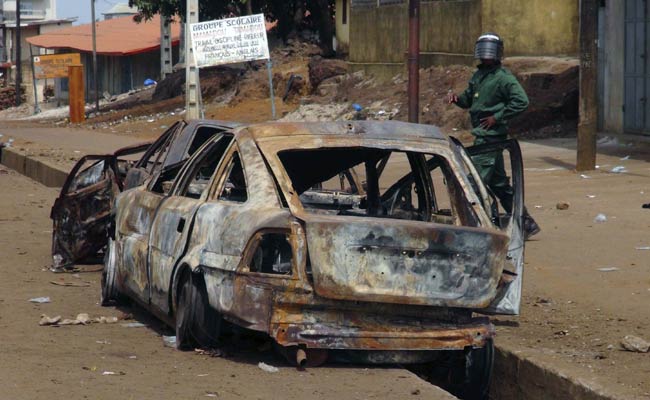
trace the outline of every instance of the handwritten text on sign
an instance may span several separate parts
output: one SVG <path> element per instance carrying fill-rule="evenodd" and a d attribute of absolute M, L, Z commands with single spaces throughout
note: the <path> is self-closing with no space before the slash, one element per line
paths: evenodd
<path fill-rule="evenodd" d="M 59 54 L 35 56 L 33 60 L 36 79 L 64 78 L 68 78 L 68 66 L 73 65 L 80 65 L 80 53 L 69 53 L 67 54 Z"/>
<path fill-rule="evenodd" d="M 248 16 L 203 22 L 190 25 L 192 44 L 196 66 L 201 67 L 257 60 L 269 58 L 269 53 L 264 14 L 257 14 Z"/>

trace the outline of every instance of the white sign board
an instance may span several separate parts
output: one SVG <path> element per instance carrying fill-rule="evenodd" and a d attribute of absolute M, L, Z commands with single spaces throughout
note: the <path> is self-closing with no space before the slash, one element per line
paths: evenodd
<path fill-rule="evenodd" d="M 265 19 L 263 14 L 258 14 L 247 16 L 189 24 L 195 63 L 197 67 L 204 67 L 265 59 L 269 59 L 269 52 L 266 31 Z"/>

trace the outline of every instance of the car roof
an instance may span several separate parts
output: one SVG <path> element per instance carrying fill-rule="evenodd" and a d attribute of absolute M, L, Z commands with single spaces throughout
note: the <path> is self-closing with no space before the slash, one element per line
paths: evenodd
<path fill-rule="evenodd" d="M 442 133 L 438 127 L 431 125 L 417 124 L 395 121 L 337 121 L 333 122 L 268 122 L 244 126 L 252 135 L 257 140 L 265 138 L 298 136 L 298 135 L 321 136 L 341 136 L 349 138 L 393 140 L 425 140 L 448 141 L 447 137 Z"/>

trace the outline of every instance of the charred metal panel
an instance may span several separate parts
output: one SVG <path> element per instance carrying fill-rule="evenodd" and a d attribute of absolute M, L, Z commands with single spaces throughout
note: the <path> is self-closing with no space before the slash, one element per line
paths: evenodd
<path fill-rule="evenodd" d="M 305 217 L 308 242 L 316 292 L 321 296 L 338 299 L 473 308 L 485 308 L 494 297 L 503 268 L 508 239 L 505 234 L 477 228 L 467 228 L 421 222 L 350 217 L 314 216 Z"/>

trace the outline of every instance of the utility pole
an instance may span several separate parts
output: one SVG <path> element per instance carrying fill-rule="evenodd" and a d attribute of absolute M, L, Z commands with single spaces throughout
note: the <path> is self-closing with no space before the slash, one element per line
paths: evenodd
<path fill-rule="evenodd" d="M 408 108 L 409 122 L 418 123 L 419 119 L 419 58 L 420 46 L 419 42 L 420 28 L 420 0 L 409 0 L 409 38 L 408 61 Z"/>
<path fill-rule="evenodd" d="M 93 74 L 93 87 L 95 99 L 95 109 L 96 113 L 99 113 L 99 100 L 98 87 L 97 64 L 96 39 L 96 31 L 95 8 L 95 0 L 91 0 L 91 8 L 92 30 L 92 36 Z"/>
<path fill-rule="evenodd" d="M 598 77 L 597 58 L 598 50 L 597 46 L 598 34 L 598 14 L 599 0 L 580 0 L 580 79 L 579 90 L 580 94 L 579 107 L 579 117 L 576 170 L 581 171 L 594 170 L 596 165 L 596 140 L 598 113 L 597 87 Z"/>
<path fill-rule="evenodd" d="M 160 37 L 161 43 L 160 47 L 161 57 L 161 64 L 160 79 L 163 80 L 167 75 L 172 73 L 173 64 L 172 63 L 172 56 L 171 33 L 171 26 L 170 19 L 160 14 L 160 27 L 161 33 Z"/>
<path fill-rule="evenodd" d="M 186 102 L 186 119 L 196 119 L 200 118 L 200 94 L 199 71 L 194 61 L 193 52 L 190 34 L 190 24 L 199 22 L 198 9 L 198 0 L 187 0 L 186 7 L 185 36 L 185 58 L 186 80 L 185 88 Z"/>
<path fill-rule="evenodd" d="M 20 106 L 21 102 L 21 98 L 22 72 L 21 68 L 22 68 L 21 58 L 22 54 L 21 45 L 21 19 L 20 0 L 16 0 L 16 42 L 15 46 L 16 52 L 16 58 L 15 63 L 16 67 L 15 88 L 15 95 L 16 93 L 15 104 L 16 106 Z"/>

